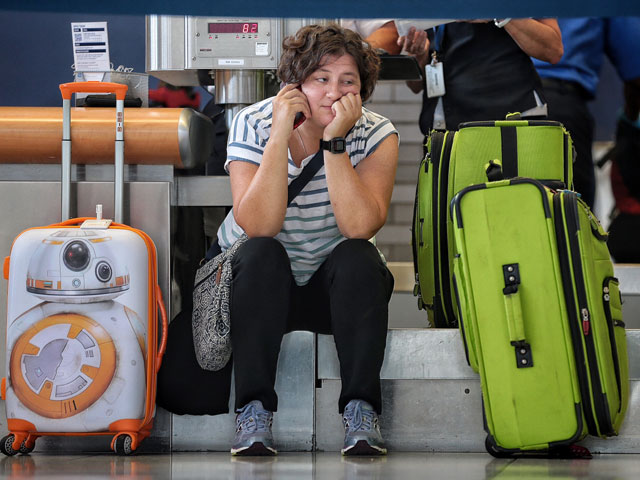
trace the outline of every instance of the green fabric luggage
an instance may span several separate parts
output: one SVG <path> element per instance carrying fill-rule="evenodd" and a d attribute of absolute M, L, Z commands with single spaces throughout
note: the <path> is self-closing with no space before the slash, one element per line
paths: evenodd
<path fill-rule="evenodd" d="M 502 163 L 504 175 L 508 178 L 523 176 L 535 178 L 552 187 L 566 188 L 572 186 L 573 147 L 569 134 L 560 123 L 551 121 L 504 120 L 492 122 L 472 122 L 460 124 L 458 131 L 432 131 L 427 144 L 428 153 L 421 162 L 418 178 L 412 232 L 413 255 L 416 278 L 414 294 L 418 296 L 418 305 L 420 309 L 426 308 L 431 325 L 437 327 L 457 327 L 456 307 L 451 282 L 452 272 L 453 234 L 449 208 L 451 200 L 456 193 L 469 185 L 486 182 L 485 168 L 490 161 L 497 160 Z"/>
<path fill-rule="evenodd" d="M 518 178 L 467 187 L 457 194 L 452 204 L 455 244 L 453 286 L 457 298 L 460 326 L 469 364 L 480 374 L 487 436 L 486 448 L 494 456 L 551 452 L 576 442 L 588 434 L 605 437 L 618 434 L 628 405 L 629 387 L 626 334 L 622 320 L 620 295 L 606 243 L 606 234 L 596 218 L 574 192 L 549 190 L 536 180 Z"/>

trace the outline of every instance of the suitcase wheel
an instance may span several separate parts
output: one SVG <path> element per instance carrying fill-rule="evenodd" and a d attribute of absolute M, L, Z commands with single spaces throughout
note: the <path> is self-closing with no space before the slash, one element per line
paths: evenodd
<path fill-rule="evenodd" d="M 134 451 L 132 447 L 132 437 L 127 434 L 121 434 L 116 437 L 116 440 L 114 446 L 114 452 L 118 455 L 122 456 L 131 455 Z"/>
<path fill-rule="evenodd" d="M 28 454 L 34 450 L 35 446 L 35 438 L 33 438 L 31 442 L 27 441 L 31 438 L 28 436 L 22 441 L 19 449 L 15 450 L 12 446 L 15 440 L 15 434 L 10 434 L 0 439 L 0 451 L 4 454 L 8 456 L 12 456 L 18 453 L 24 454 Z M 31 444 L 29 447 L 29 442 Z"/>
<path fill-rule="evenodd" d="M 34 439 L 30 442 L 29 442 L 30 438 L 31 437 L 27 437 L 21 444 L 19 451 L 22 454 L 28 454 L 30 453 L 34 450 L 35 446 L 35 439 Z M 31 443 L 30 447 L 29 444 L 30 443 Z"/>
<path fill-rule="evenodd" d="M 494 441 L 488 435 L 485 440 L 485 447 L 488 453 L 492 456 L 496 458 L 511 458 L 512 455 L 508 452 L 503 451 L 498 449 Z"/>
<path fill-rule="evenodd" d="M 13 449 L 12 445 L 15 439 L 15 434 L 11 434 L 4 437 L 0 441 L 0 451 L 4 454 L 8 456 L 12 456 L 17 454 L 20 451 Z"/>

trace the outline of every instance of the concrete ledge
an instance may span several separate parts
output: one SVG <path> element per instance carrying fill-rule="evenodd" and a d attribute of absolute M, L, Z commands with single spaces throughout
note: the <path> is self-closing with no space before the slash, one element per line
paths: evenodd
<path fill-rule="evenodd" d="M 478 375 L 468 366 L 459 329 L 430 329 L 390 329 L 387 336 L 387 343 L 381 375 L 381 379 L 404 380 L 477 379 Z M 322 380 L 340 379 L 339 363 L 332 335 L 318 335 L 318 378 Z M 629 376 L 631 380 L 640 380 L 640 330 L 627 330 L 627 338 L 629 362 Z"/>
<path fill-rule="evenodd" d="M 390 451 L 477 452 L 485 452 L 482 416 L 482 398 L 479 377 L 466 363 L 459 331 L 454 329 L 391 329 L 388 334 L 386 356 L 382 371 L 383 412 L 380 418 L 381 430 Z M 342 443 L 341 418 L 336 409 L 340 391 L 339 368 L 333 340 L 330 336 L 318 335 L 318 372 L 321 388 L 316 388 L 316 449 L 323 451 L 338 451 Z M 627 330 L 630 373 L 630 400 L 625 421 L 618 436 L 607 439 L 588 437 L 581 443 L 595 453 L 640 453 L 640 349 L 640 330 Z"/>

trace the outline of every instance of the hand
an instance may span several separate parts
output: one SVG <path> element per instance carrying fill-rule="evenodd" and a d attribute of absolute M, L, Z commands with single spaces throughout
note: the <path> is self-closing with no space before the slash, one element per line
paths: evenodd
<path fill-rule="evenodd" d="M 311 113 L 307 98 L 302 91 L 298 88 L 298 84 L 288 84 L 281 89 L 273 100 L 273 107 L 271 136 L 282 134 L 287 140 L 293 130 L 293 125 L 295 117 L 298 112 L 302 112 L 305 116 L 310 117 Z"/>
<path fill-rule="evenodd" d="M 416 30 L 416 28 L 412 26 L 407 33 L 407 35 L 399 37 L 397 41 L 398 45 L 402 47 L 402 51 L 406 52 L 410 55 L 415 57 L 423 68 L 428 60 L 429 41 L 425 30 Z"/>
<path fill-rule="evenodd" d="M 362 115 L 362 102 L 360 94 L 348 93 L 333 103 L 332 110 L 335 116 L 331 122 L 324 128 L 323 139 L 327 141 L 336 137 L 344 137 L 355 124 Z"/>

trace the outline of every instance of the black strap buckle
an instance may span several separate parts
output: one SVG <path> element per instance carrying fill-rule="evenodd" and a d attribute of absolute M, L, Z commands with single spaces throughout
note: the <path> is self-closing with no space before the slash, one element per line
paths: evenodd
<path fill-rule="evenodd" d="M 533 364 L 531 348 L 529 344 L 523 340 L 519 341 L 514 341 L 510 344 L 515 347 L 515 351 L 517 368 L 526 368 L 533 367 Z"/>
<path fill-rule="evenodd" d="M 505 287 L 503 290 L 503 294 L 507 295 L 517 293 L 518 289 L 518 286 L 520 283 L 519 264 L 516 263 L 512 264 L 502 265 Z"/>

